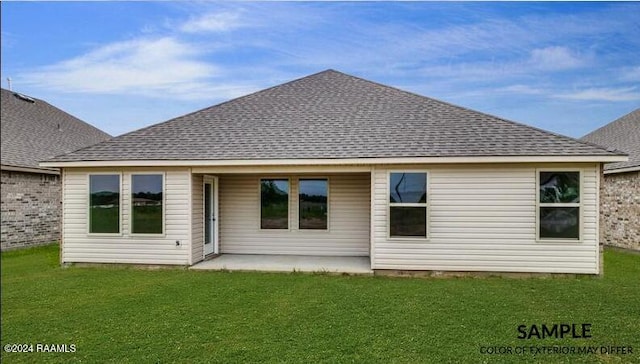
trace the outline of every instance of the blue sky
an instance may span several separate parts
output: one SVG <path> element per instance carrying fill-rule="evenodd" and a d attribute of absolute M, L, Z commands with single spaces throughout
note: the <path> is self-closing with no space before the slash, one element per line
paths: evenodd
<path fill-rule="evenodd" d="M 11 77 L 14 90 L 45 100 L 111 134 L 116 135 L 178 116 L 242 95 L 330 68 L 382 83 L 574 137 L 578 137 L 640 107 L 640 3 L 541 3 L 331 2 L 327 3 L 303 2 L 2 2 L 2 87 L 7 88 L 6 77 Z"/>

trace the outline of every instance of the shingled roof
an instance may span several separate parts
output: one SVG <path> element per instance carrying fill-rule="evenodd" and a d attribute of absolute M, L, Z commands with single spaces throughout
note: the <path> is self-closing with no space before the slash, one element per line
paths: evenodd
<path fill-rule="evenodd" d="M 39 162 L 61 154 L 67 153 L 111 138 L 111 136 L 75 117 L 41 100 L 7 90 L 1 88 L 1 164 L 3 169 L 9 169 L 13 167 L 48 170 L 39 166 Z"/>
<path fill-rule="evenodd" d="M 605 164 L 605 171 L 614 172 L 617 170 L 640 169 L 640 108 L 588 134 L 580 139 L 607 147 L 614 148 L 629 154 L 629 161 L 612 163 Z"/>
<path fill-rule="evenodd" d="M 328 70 L 129 133 L 73 153 L 54 158 L 51 162 L 145 160 L 247 160 L 389 158 L 425 157 L 498 156 L 614 156 L 621 155 L 584 142 L 453 105 L 331 70 Z"/>

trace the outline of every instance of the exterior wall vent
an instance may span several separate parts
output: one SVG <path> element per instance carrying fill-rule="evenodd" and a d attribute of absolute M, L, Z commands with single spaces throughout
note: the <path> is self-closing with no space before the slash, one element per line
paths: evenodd
<path fill-rule="evenodd" d="M 17 93 L 17 92 L 13 94 L 15 97 L 21 100 L 31 103 L 35 103 L 35 99 L 32 98 L 23 94 Z"/>

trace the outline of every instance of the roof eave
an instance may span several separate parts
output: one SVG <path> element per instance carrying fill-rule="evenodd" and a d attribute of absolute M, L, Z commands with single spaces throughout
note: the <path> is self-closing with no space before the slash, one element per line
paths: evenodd
<path fill-rule="evenodd" d="M 0 166 L 0 170 L 7 171 L 23 172 L 30 173 L 35 173 L 46 174 L 59 175 L 60 173 L 58 169 L 53 169 L 56 167 L 50 167 L 42 166 L 40 168 L 17 166 L 2 164 Z"/>
<path fill-rule="evenodd" d="M 289 166 L 302 165 L 368 165 L 391 164 L 448 164 L 499 163 L 552 163 L 621 162 L 628 161 L 628 157 L 620 155 L 576 155 L 572 156 L 479 156 L 435 157 L 403 157 L 381 158 L 355 158 L 333 159 L 254 159 L 232 160 L 128 160 L 84 161 L 52 161 L 39 163 L 41 167 L 69 168 L 78 167 L 139 167 L 162 166 L 181 166 L 185 167 L 202 166 L 266 166 L 285 165 Z"/>
<path fill-rule="evenodd" d="M 611 174 L 624 173 L 631 172 L 640 171 L 640 166 L 632 166 L 630 167 L 620 168 L 605 170 L 602 172 L 605 174 Z"/>

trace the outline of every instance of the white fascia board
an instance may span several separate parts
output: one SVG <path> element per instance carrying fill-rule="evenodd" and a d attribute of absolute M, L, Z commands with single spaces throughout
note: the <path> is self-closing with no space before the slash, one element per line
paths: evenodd
<path fill-rule="evenodd" d="M 640 166 L 632 166 L 634 167 L 620 168 L 608 170 L 604 170 L 603 174 L 609 174 L 624 173 L 629 172 L 640 171 Z"/>
<path fill-rule="evenodd" d="M 188 166 L 192 167 L 209 166 L 270 166 L 329 165 L 373 165 L 396 164 L 440 164 L 483 163 L 553 163 L 564 162 L 568 163 L 575 162 L 619 162 L 628 160 L 627 156 L 598 156 L 579 155 L 575 156 L 489 156 L 467 157 L 428 157 L 384 158 L 360 158 L 338 159 L 277 159 L 227 160 L 131 160 L 97 161 L 41 162 L 40 167 L 120 167 L 161 166 Z"/>
<path fill-rule="evenodd" d="M 17 166 L 1 165 L 0 168 L 1 170 L 21 172 L 45 174 L 58 175 L 59 175 L 61 171 L 45 168 L 21 167 Z"/>

